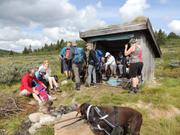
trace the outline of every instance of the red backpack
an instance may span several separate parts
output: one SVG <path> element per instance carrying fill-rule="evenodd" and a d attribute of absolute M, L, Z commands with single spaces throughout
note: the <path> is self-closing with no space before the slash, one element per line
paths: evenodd
<path fill-rule="evenodd" d="M 67 60 L 71 60 L 72 58 L 72 52 L 70 47 L 67 47 L 65 53 L 65 59 Z"/>

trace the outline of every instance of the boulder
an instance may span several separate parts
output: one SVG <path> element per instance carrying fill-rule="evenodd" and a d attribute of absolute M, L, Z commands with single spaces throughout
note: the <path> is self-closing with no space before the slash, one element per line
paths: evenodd
<path fill-rule="evenodd" d="M 42 116 L 43 114 L 44 113 L 37 112 L 35 113 L 33 113 L 28 116 L 30 121 L 33 123 L 38 122 L 39 122 L 41 114 Z"/>
<path fill-rule="evenodd" d="M 59 123 L 55 124 L 54 128 L 55 132 L 55 135 L 94 135 L 94 134 L 91 130 L 88 124 L 83 120 L 79 121 L 75 123 L 72 123 L 79 119 L 80 118 L 78 118 L 66 121 L 63 121 L 68 119 L 70 118 L 74 118 L 76 116 L 77 112 L 72 112 L 67 114 L 66 114 L 62 116 L 61 121 L 60 119 Z"/>
<path fill-rule="evenodd" d="M 40 121 L 39 121 L 41 125 L 45 125 L 52 124 L 54 121 L 55 123 L 56 117 L 52 116 L 48 114 L 44 114 L 40 116 Z"/>

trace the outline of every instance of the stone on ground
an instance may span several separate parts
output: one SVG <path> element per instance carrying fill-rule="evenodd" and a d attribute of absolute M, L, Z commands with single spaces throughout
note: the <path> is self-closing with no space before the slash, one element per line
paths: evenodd
<path fill-rule="evenodd" d="M 77 119 L 69 120 L 65 122 L 60 122 L 56 124 L 55 124 L 54 128 L 55 132 L 55 135 L 94 135 L 94 134 L 91 130 L 88 124 L 83 120 L 82 120 L 71 125 L 67 126 L 66 125 L 70 124 L 76 121 L 78 118 Z M 60 121 L 62 121 L 70 118 L 74 118 L 76 116 L 77 112 L 73 112 L 63 115 Z M 65 126 L 67 127 L 62 127 Z"/>

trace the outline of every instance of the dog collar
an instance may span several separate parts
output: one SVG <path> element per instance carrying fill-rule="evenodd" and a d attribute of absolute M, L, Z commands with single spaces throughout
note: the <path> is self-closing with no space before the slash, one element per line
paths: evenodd
<path fill-rule="evenodd" d="M 89 105 L 89 106 L 86 113 L 87 117 L 87 120 L 89 120 L 89 116 L 90 110 L 92 106 L 93 105 Z"/>

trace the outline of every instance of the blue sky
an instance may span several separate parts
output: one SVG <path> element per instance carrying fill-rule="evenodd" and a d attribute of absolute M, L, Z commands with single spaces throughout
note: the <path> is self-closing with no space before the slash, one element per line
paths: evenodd
<path fill-rule="evenodd" d="M 180 0 L 0 0 L 0 49 L 12 50 L 16 51 L 21 52 L 25 46 L 29 46 L 31 44 L 34 49 L 41 47 L 46 43 L 50 44 L 51 42 L 55 42 L 59 39 L 74 40 L 79 38 L 79 31 L 83 31 L 89 29 L 97 27 L 102 27 L 108 25 L 114 24 L 118 24 L 129 21 L 133 19 L 138 16 L 146 16 L 150 18 L 152 25 L 155 30 L 162 29 L 168 33 L 172 31 L 179 35 L 180 35 Z"/>

